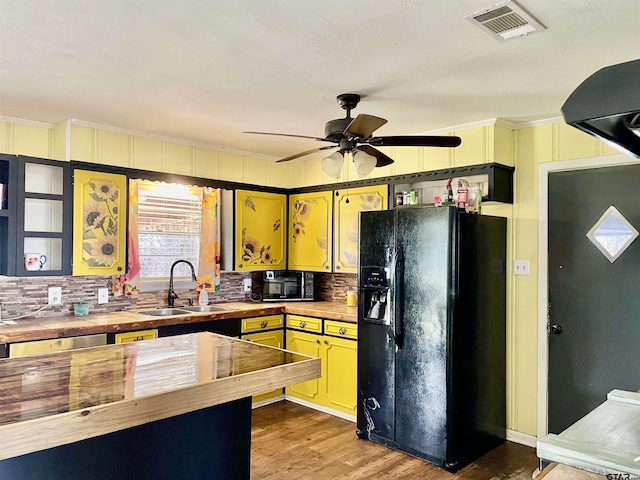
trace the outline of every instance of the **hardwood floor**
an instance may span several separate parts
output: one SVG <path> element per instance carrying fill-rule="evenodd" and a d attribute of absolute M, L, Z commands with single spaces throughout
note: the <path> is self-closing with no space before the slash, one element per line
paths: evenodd
<path fill-rule="evenodd" d="M 537 465 L 535 449 L 510 442 L 506 443 L 454 474 L 449 473 L 421 460 L 356 437 L 354 423 L 287 401 L 283 401 L 253 410 L 251 465 L 251 479 L 256 480 L 289 480 L 300 479 L 323 480 L 346 479 L 372 479 L 489 480 L 529 480 Z"/>

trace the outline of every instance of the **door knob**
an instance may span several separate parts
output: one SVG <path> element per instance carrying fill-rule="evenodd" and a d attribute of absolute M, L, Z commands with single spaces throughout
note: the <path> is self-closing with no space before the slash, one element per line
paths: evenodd
<path fill-rule="evenodd" d="M 562 327 L 558 324 L 554 323 L 549 325 L 549 329 L 550 333 L 555 334 L 561 334 L 562 332 Z"/>

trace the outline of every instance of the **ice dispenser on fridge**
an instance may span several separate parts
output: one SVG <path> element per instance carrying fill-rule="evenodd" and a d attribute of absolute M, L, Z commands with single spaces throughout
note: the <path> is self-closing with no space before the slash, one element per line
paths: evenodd
<path fill-rule="evenodd" d="M 364 266 L 361 272 L 361 297 L 363 300 L 362 312 L 363 310 L 364 320 L 373 323 L 389 325 L 390 323 L 389 303 L 390 289 L 390 277 L 388 268 L 375 266 Z"/>

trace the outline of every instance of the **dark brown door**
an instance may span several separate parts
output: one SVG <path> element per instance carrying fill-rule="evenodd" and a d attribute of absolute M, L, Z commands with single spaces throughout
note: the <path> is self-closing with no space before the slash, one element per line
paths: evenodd
<path fill-rule="evenodd" d="M 635 165 L 549 173 L 549 325 L 548 419 L 549 433 L 559 433 L 606 400 L 606 394 L 613 389 L 640 390 L 640 238 L 636 239 L 622 255 L 612 263 L 586 236 L 610 206 L 614 206 L 634 228 L 640 231 L 640 167 Z M 615 235 L 621 221 L 612 221 L 606 234 Z"/>

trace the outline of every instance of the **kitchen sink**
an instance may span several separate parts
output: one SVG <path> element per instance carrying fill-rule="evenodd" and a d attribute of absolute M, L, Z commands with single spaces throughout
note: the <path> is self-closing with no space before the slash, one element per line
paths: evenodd
<path fill-rule="evenodd" d="M 183 309 L 175 308 L 161 308 L 163 309 L 158 309 L 136 312 L 138 313 L 151 316 L 166 316 L 183 315 L 187 315 L 189 312 Z"/>
<path fill-rule="evenodd" d="M 200 306 L 194 306 L 180 307 L 180 310 L 191 312 L 212 312 L 225 311 L 229 309 L 221 306 L 213 305 L 202 305 Z"/>

